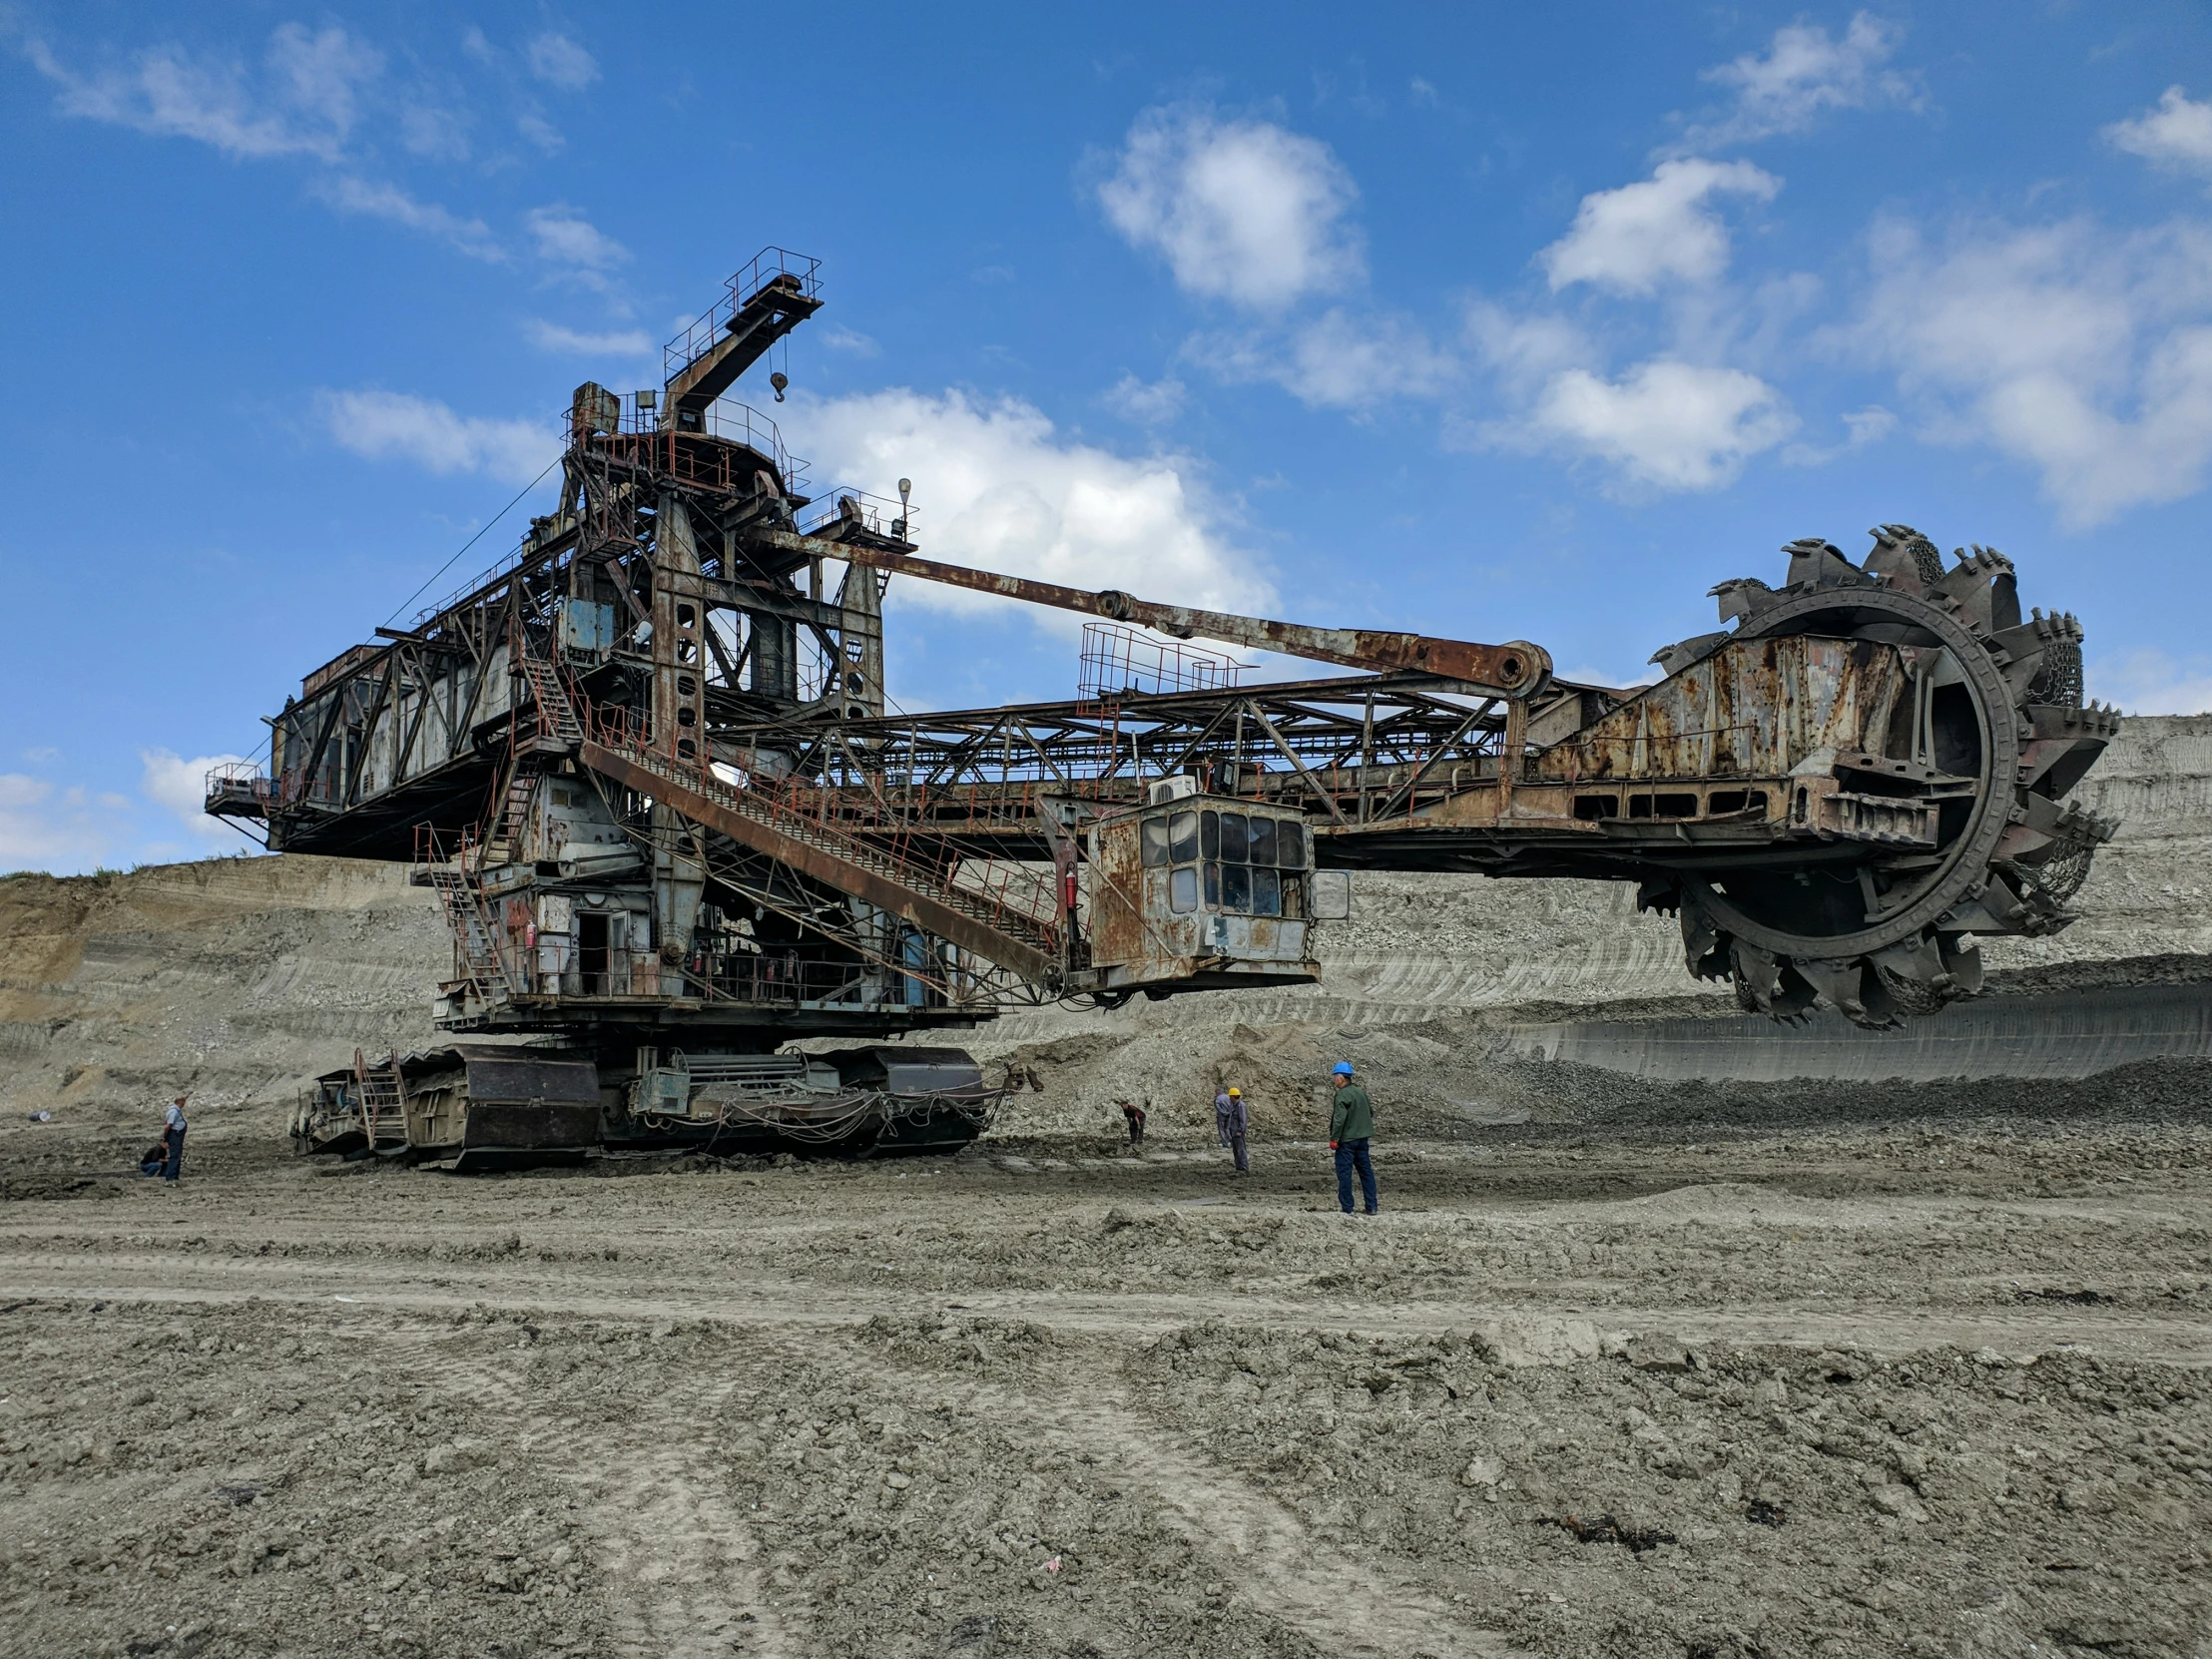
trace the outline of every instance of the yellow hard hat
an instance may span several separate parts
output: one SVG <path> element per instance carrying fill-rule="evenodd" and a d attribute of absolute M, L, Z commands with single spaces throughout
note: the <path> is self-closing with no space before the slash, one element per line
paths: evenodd
<path fill-rule="evenodd" d="M 1241 1090 L 1236 1087 L 1231 1087 L 1228 1092 L 1232 1097 L 1241 1097 Z"/>

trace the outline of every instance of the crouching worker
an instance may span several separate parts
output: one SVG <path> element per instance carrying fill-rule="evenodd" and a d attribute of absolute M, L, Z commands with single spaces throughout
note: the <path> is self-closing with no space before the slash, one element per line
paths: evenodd
<path fill-rule="evenodd" d="M 1334 1154 L 1341 1210 L 1348 1215 L 1354 1212 L 1353 1173 L 1359 1173 L 1367 1215 L 1379 1213 L 1378 1187 L 1369 1149 L 1375 1120 L 1369 1094 L 1355 1081 L 1353 1064 L 1340 1060 L 1332 1070 L 1335 1086 L 1329 1142 Z"/>
<path fill-rule="evenodd" d="M 1126 1121 L 1131 1148 L 1141 1147 L 1144 1136 L 1146 1113 L 1142 1106 L 1133 1101 L 1125 1099 L 1117 1102 Z"/>
<path fill-rule="evenodd" d="M 166 1142 L 155 1142 L 142 1153 L 138 1166 L 141 1176 L 150 1178 L 161 1176 L 168 1157 Z"/>

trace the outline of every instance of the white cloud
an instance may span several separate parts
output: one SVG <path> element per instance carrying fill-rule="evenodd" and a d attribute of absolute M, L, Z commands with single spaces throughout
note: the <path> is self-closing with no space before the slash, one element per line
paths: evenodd
<path fill-rule="evenodd" d="M 316 181 L 310 188 L 313 195 L 340 212 L 376 218 L 441 239 L 469 257 L 491 263 L 501 263 L 508 257 L 482 220 L 463 219 L 438 205 L 419 202 L 397 187 L 387 183 L 370 183 L 348 175 L 339 175 Z"/>
<path fill-rule="evenodd" d="M 821 343 L 830 348 L 863 358 L 870 358 L 880 354 L 880 347 L 872 337 L 840 325 L 830 325 L 814 337 Z"/>
<path fill-rule="evenodd" d="M 1326 144 L 1265 121 L 1223 121 L 1207 110 L 1187 108 L 1148 110 L 1131 127 L 1114 175 L 1098 187 L 1098 199 L 1109 221 L 1132 246 L 1160 251 L 1185 290 L 1259 310 L 1278 310 L 1309 294 L 1333 291 L 1359 279 L 1364 270 L 1357 237 L 1342 221 L 1357 195 L 1352 179 Z"/>
<path fill-rule="evenodd" d="M 1458 373 L 1455 359 L 1435 347 L 1418 327 L 1396 316 L 1357 317 L 1336 307 L 1283 333 L 1193 340 L 1185 346 L 1186 353 L 1229 381 L 1271 381 L 1281 385 L 1310 406 L 1365 410 L 1393 399 L 1433 397 L 1446 388 Z"/>
<path fill-rule="evenodd" d="M 437 400 L 369 389 L 320 394 L 320 413 L 330 433 L 342 447 L 370 459 L 403 458 L 435 474 L 477 471 L 519 485 L 532 481 L 559 452 L 562 440 L 551 422 L 461 416 Z"/>
<path fill-rule="evenodd" d="M 550 122 L 536 112 L 527 111 L 516 117 L 516 127 L 519 134 L 545 155 L 556 155 L 565 148 L 565 136 Z"/>
<path fill-rule="evenodd" d="M 639 357 L 652 354 L 655 343 L 642 330 L 624 330 L 594 333 L 577 330 L 533 317 L 525 322 L 525 329 L 533 345 L 544 351 L 561 354 L 618 357 Z"/>
<path fill-rule="evenodd" d="M 280 25 L 273 34 L 267 60 L 286 102 L 343 140 L 355 123 L 357 90 L 382 72 L 383 55 L 333 25 L 311 33 L 297 23 Z"/>
<path fill-rule="evenodd" d="M 2099 524 L 2134 506 L 2177 499 L 2199 490 L 2212 457 L 2212 231 L 2183 221 L 2124 236 L 2083 220 L 2025 230 L 1998 225 L 1965 226 L 1939 251 L 1929 250 L 1917 228 L 1894 222 L 1878 227 L 1872 243 L 1877 279 L 1862 322 L 1847 342 L 1897 368 L 1902 386 L 1928 400 L 1934 437 L 1986 444 L 2032 467 L 2068 528 Z"/>
<path fill-rule="evenodd" d="M 1782 442 L 1797 425 L 1779 392 L 1758 377 L 1734 368 L 1694 364 L 1662 358 L 1639 364 L 1614 381 L 1581 367 L 1565 369 L 1550 378 L 1523 416 L 1481 427 L 1476 440 L 1495 448 L 1549 448 L 1602 461 L 1614 470 L 1617 487 L 1679 491 L 1711 490 L 1733 482 L 1751 457 Z"/>
<path fill-rule="evenodd" d="M 2167 89 L 2154 109 L 2137 118 L 2104 128 L 2104 136 L 2116 147 L 2166 168 L 2212 176 L 2212 103 L 2191 102 L 2178 84 Z"/>
<path fill-rule="evenodd" d="M 2156 649 L 2142 649 L 2117 659 L 2092 660 L 2088 666 L 2088 693 L 2093 699 L 2115 704 L 2129 714 L 2142 715 L 2212 713 L 2212 660 L 2200 656 L 2183 665 Z"/>
<path fill-rule="evenodd" d="M 531 74 L 539 80 L 567 91 L 579 91 L 600 78 L 600 69 L 592 55 L 576 42 L 556 31 L 537 35 L 528 43 L 525 55 Z"/>
<path fill-rule="evenodd" d="M 19 774 L 0 774 L 0 871 L 50 867 L 58 863 L 72 868 L 92 850 L 82 837 L 85 828 L 79 815 L 65 811 L 62 804 L 53 800 L 53 786 L 46 781 Z"/>
<path fill-rule="evenodd" d="M 142 789 L 147 798 L 172 813 L 193 833 L 210 840 L 236 841 L 239 831 L 222 821 L 208 816 L 204 811 L 207 774 L 219 766 L 246 764 L 245 758 L 229 754 L 183 759 L 165 748 L 141 749 L 140 754 L 143 770 Z"/>
<path fill-rule="evenodd" d="M 1885 67 L 1896 50 L 1898 30 L 1864 11 L 1854 16 L 1841 40 L 1831 37 L 1825 28 L 1800 23 L 1778 29 L 1765 55 L 1751 53 L 1704 72 L 1703 79 L 1734 91 L 1734 107 L 1715 122 L 1692 128 L 1684 137 L 1691 146 L 1709 148 L 1806 131 L 1830 110 L 1866 108 L 1886 104 L 1917 106 L 1920 97 L 1911 77 Z"/>
<path fill-rule="evenodd" d="M 1726 271 L 1730 249 L 1727 231 L 1706 204 L 1716 195 L 1744 196 L 1761 201 L 1772 200 L 1782 182 L 1747 162 L 1719 163 L 1693 158 L 1662 162 L 1649 180 L 1584 197 L 1568 234 L 1538 255 L 1554 291 L 1580 280 L 1623 293 L 1650 293 L 1663 279 L 1708 282 Z"/>
<path fill-rule="evenodd" d="M 1898 415 L 1881 405 L 1871 405 L 1865 409 L 1844 412 L 1841 416 L 1846 435 L 1840 443 L 1823 447 L 1800 442 L 1787 445 L 1783 452 L 1783 461 L 1792 466 L 1820 466 L 1880 441 L 1895 433 L 1900 424 Z"/>
<path fill-rule="evenodd" d="M 400 136 L 403 147 L 413 154 L 434 160 L 451 161 L 465 160 L 469 152 L 467 133 L 468 122 L 463 111 L 415 101 L 404 106 L 399 113 Z"/>
<path fill-rule="evenodd" d="M 1186 388 L 1182 381 L 1168 376 L 1154 382 L 1145 382 L 1133 374 L 1126 374 L 1104 394 L 1105 404 L 1116 414 L 1139 425 L 1154 426 L 1171 422 L 1180 412 L 1185 402 Z"/>
<path fill-rule="evenodd" d="M 338 158 L 356 120 L 358 90 L 382 71 L 382 56 L 335 26 L 311 33 L 299 24 L 284 24 L 273 32 L 259 86 L 239 61 L 196 58 L 174 44 L 140 52 L 128 66 L 81 76 L 64 67 L 41 40 L 30 40 L 26 50 L 36 69 L 61 88 L 56 105 L 65 115 L 108 122 L 154 135 L 190 138 L 242 160 L 303 153 L 331 162 Z"/>
<path fill-rule="evenodd" d="M 596 229 L 576 209 L 557 204 L 530 210 L 524 221 L 536 241 L 539 254 L 548 261 L 573 267 L 579 271 L 601 276 L 632 259 L 629 250 Z"/>
<path fill-rule="evenodd" d="M 1489 301 L 1479 300 L 1468 306 L 1465 333 L 1485 362 L 1510 385 L 1526 392 L 1566 366 L 1590 364 L 1595 358 L 1594 347 L 1574 323 L 1555 314 L 1515 312 Z"/>
<path fill-rule="evenodd" d="M 792 419 L 800 443 L 815 459 L 815 474 L 890 496 L 900 475 L 913 479 L 917 527 L 930 557 L 1086 589 L 1117 588 L 1164 602 L 1241 612 L 1266 610 L 1275 594 L 1248 557 L 1231 547 L 1205 505 L 1207 495 L 1188 486 L 1185 463 L 1169 458 L 1132 459 L 1060 438 L 1040 410 L 1015 398 L 981 404 L 954 390 L 939 396 L 893 390 L 802 405 Z M 901 582 L 895 591 L 902 602 L 953 612 L 999 612 L 1012 602 L 922 582 Z M 1075 626 L 1073 615 L 1024 606 L 1023 613 L 1055 632 Z"/>

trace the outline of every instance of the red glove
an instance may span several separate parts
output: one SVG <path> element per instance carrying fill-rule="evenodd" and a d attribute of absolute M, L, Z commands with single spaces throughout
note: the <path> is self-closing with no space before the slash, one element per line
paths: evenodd
<path fill-rule="evenodd" d="M 1329 1143 L 1330 1150 L 1334 1151 L 1339 1150 L 1339 1142 L 1333 1141 Z"/>

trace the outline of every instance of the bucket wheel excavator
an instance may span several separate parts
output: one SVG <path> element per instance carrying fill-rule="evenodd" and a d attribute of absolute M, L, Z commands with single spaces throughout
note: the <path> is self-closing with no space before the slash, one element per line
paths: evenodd
<path fill-rule="evenodd" d="M 1316 929 L 1348 914 L 1352 869 L 1636 881 L 1641 907 L 1677 914 L 1691 973 L 1732 983 L 1744 1008 L 1794 1020 L 1824 1003 L 1873 1028 L 1932 1013 L 1980 985 L 1978 936 L 2054 931 L 2112 826 L 2065 800 L 2117 729 L 2117 714 L 2082 702 L 2081 629 L 2070 615 L 2022 614 L 2011 561 L 1977 546 L 1948 566 L 1918 530 L 1885 524 L 1858 563 L 1821 538 L 1790 543 L 1780 586 L 1746 577 L 1716 587 L 1722 628 L 1659 651 L 1657 684 L 1620 688 L 1561 681 L 1541 647 L 1290 624 L 1051 584 L 920 558 L 911 497 L 814 485 L 771 421 L 725 394 L 821 302 L 816 262 L 770 249 L 668 349 L 665 382 L 626 398 L 587 382 L 567 412 L 562 497 L 507 560 L 455 596 L 314 671 L 273 720 L 270 763 L 211 775 L 207 810 L 260 830 L 273 849 L 408 860 L 445 907 L 454 953 L 435 1005 L 451 1046 L 334 1069 L 302 1103 L 293 1130 L 303 1148 L 396 1154 L 470 1170 L 633 1146 L 941 1152 L 981 1133 L 1000 1094 L 963 1051 L 906 1041 L 1045 1002 L 1088 1004 L 1317 980 Z M 885 701 L 883 595 L 891 578 L 943 583 L 1087 615 L 1081 696 L 1067 702 L 908 716 Z M 1247 682 L 1237 649 L 1330 666 L 1326 673 Z"/>

